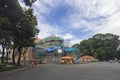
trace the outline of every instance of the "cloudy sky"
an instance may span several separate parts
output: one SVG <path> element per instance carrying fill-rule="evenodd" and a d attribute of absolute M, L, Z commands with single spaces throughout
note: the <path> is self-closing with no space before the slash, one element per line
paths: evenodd
<path fill-rule="evenodd" d="M 120 35 L 120 0 L 37 0 L 33 5 L 34 10 L 34 14 L 37 18 L 38 22 L 38 26 L 37 26 L 40 30 L 40 32 L 38 36 L 40 38 L 44 38 L 46 37 L 54 34 L 61 37 L 65 39 L 69 39 L 71 42 L 71 44 L 78 43 L 82 40 L 93 36 L 94 34 L 99 33 L 111 33 L 115 34 Z M 23 6 L 22 0 L 20 0 L 20 4 Z"/>

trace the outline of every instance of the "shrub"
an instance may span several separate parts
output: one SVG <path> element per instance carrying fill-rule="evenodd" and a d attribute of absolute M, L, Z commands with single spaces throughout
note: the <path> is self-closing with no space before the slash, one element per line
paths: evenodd
<path fill-rule="evenodd" d="M 1 63 L 0 64 L 0 69 L 7 67 L 6 66 L 5 64 Z"/>

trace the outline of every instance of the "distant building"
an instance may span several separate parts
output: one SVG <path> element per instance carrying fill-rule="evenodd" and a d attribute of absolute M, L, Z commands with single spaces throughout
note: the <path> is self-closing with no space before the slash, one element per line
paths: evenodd
<path fill-rule="evenodd" d="M 48 37 L 39 41 L 37 44 L 40 48 L 46 48 L 56 46 L 62 47 L 63 45 L 64 40 L 60 37 L 53 36 L 49 36 L 51 37 Z"/>
<path fill-rule="evenodd" d="M 43 63 L 54 63 L 58 61 L 58 59 L 59 61 L 62 56 L 63 50 L 62 48 L 64 47 L 64 40 L 60 37 L 54 36 L 50 36 L 48 37 L 47 37 L 36 42 L 36 44 L 35 48 L 32 49 L 32 54 L 33 52 L 32 58 L 37 59 L 38 59 L 37 62 L 40 58 L 41 59 L 40 62 Z"/>
<path fill-rule="evenodd" d="M 24 65 L 24 63 L 28 63 L 29 62 L 35 58 L 36 58 L 34 54 L 33 53 L 32 49 L 34 48 L 32 47 L 28 47 L 30 48 L 23 48 L 22 51 L 21 57 L 21 61 Z M 15 51 L 15 62 L 17 62 L 19 55 L 17 49 Z M 39 42 L 40 40 L 41 39 L 37 38 L 35 39 L 35 43 Z M 10 55 L 10 58 L 12 61 L 12 57 L 13 49 Z M 40 57 L 38 55 L 37 57 L 40 59 Z"/>
<path fill-rule="evenodd" d="M 38 62 L 43 63 L 51 64 L 52 62 L 52 64 L 55 63 L 60 63 L 61 58 L 64 56 L 71 56 L 74 60 L 78 59 L 78 58 L 80 54 L 78 53 L 80 53 L 78 49 L 67 46 L 71 43 L 66 43 L 66 45 L 64 45 L 65 43 L 64 44 L 64 39 L 60 38 L 62 37 L 52 36 L 48 36 L 50 37 L 47 37 L 43 39 L 36 40 L 36 43 L 35 48 L 32 48 L 32 58 L 30 58 Z"/>

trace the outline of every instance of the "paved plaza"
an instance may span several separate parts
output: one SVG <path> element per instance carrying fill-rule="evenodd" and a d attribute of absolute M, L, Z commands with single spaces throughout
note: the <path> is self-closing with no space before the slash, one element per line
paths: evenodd
<path fill-rule="evenodd" d="M 0 80 L 120 80 L 120 64 L 118 63 L 110 64 L 112 63 L 102 62 L 99 62 L 95 63 L 83 64 L 67 65 L 63 65 L 57 64 L 59 65 L 53 64 L 41 64 L 32 69 L 33 68 L 29 68 L 18 72 L 15 72 L 3 75 L 0 75 Z"/>

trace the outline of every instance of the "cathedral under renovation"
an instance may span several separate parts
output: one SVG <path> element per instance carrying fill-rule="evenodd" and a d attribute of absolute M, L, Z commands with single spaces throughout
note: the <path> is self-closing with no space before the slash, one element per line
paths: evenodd
<path fill-rule="evenodd" d="M 79 50 L 78 49 L 67 46 L 65 46 L 64 39 L 63 39 L 60 37 L 55 36 L 51 36 L 43 39 L 38 39 L 36 42 L 36 44 L 35 48 L 32 48 L 32 56 L 31 58 L 40 63 L 47 64 L 55 64 L 60 63 L 61 58 L 65 56 L 69 56 L 73 58 L 74 60 L 78 59 L 78 58 L 80 54 Z"/>

